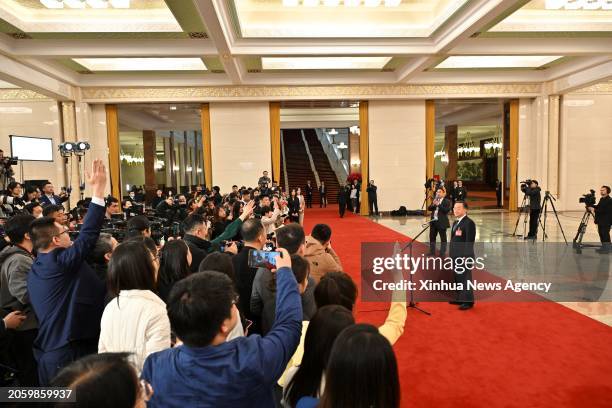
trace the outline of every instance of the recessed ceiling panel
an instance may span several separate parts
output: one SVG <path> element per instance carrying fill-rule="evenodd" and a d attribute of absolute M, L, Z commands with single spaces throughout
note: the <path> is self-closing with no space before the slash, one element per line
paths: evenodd
<path fill-rule="evenodd" d="M 497 68 L 537 68 L 550 63 L 562 57 L 560 56 L 533 56 L 529 55 L 521 56 L 488 56 L 452 56 L 447 58 L 435 67 L 437 69 L 474 69 Z"/>
<path fill-rule="evenodd" d="M 131 0 L 127 2 L 118 2 L 113 4 L 128 4 L 130 7 L 112 7 L 111 3 L 104 0 L 98 0 L 94 2 L 75 0 L 46 0 L 42 2 L 38 0 L 2 0 L 0 8 L 0 18 L 20 30 L 27 33 L 34 33 L 75 32 L 79 33 L 94 32 L 182 32 L 183 30 L 166 4 L 164 0 Z M 105 8 L 92 7 L 91 4 L 108 4 Z M 61 8 L 52 7 L 54 3 L 61 4 Z M 78 8 L 79 3 L 84 6 Z"/>
<path fill-rule="evenodd" d="M 280 0 L 233 0 L 234 11 L 238 30 L 244 38 L 338 38 L 405 37 L 428 37 L 464 4 L 466 0 Z"/>
<path fill-rule="evenodd" d="M 75 58 L 74 61 L 93 72 L 98 71 L 200 71 L 208 69 L 202 60 L 198 58 Z"/>
<path fill-rule="evenodd" d="M 390 61 L 391 57 L 262 57 L 262 68 L 265 70 L 342 70 L 365 69 L 375 69 L 380 70 Z"/>
<path fill-rule="evenodd" d="M 561 33 L 572 32 L 612 32 L 612 0 L 533 0 L 528 3 L 492 27 L 488 32 L 495 33 L 541 32 L 557 32 Z"/>

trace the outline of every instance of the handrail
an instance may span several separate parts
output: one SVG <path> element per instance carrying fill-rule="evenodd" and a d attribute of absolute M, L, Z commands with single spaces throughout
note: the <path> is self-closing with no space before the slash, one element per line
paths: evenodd
<path fill-rule="evenodd" d="M 304 143 L 308 158 L 309 158 L 310 166 L 315 178 L 315 182 L 318 188 L 319 186 L 320 188 L 320 179 L 313 160 L 303 129 L 300 130 L 302 138 L 302 139 Z"/>
<path fill-rule="evenodd" d="M 281 138 L 280 136 L 281 144 L 281 157 L 283 165 L 285 191 L 289 191 L 288 177 L 286 165 L 286 160 L 284 144 L 283 131 L 281 128 Z"/>
<path fill-rule="evenodd" d="M 323 132 L 319 129 L 316 129 L 317 137 L 321 143 L 323 149 L 338 180 L 339 184 L 343 184 L 347 178 L 349 173 L 349 168 L 347 160 L 342 159 L 342 154 L 336 146 L 332 143 L 327 134 Z"/>

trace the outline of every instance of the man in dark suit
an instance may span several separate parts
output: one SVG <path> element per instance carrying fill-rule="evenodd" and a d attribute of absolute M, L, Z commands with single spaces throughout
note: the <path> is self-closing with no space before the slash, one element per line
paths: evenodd
<path fill-rule="evenodd" d="M 306 196 L 305 194 L 306 207 L 308 208 L 312 208 L 313 188 L 309 179 L 305 188 L 305 190 Z"/>
<path fill-rule="evenodd" d="M 524 239 L 537 239 L 537 231 L 540 212 L 541 206 L 541 190 L 536 180 L 531 180 L 530 185 L 522 184 L 521 189 L 529 198 L 530 215 L 529 218 L 529 230 L 528 235 Z"/>
<path fill-rule="evenodd" d="M 502 184 L 500 180 L 496 180 L 496 185 L 495 189 L 496 193 L 497 207 L 500 208 L 502 207 Z"/>
<path fill-rule="evenodd" d="M 454 197 L 455 201 L 465 201 L 467 198 L 467 191 L 465 187 L 463 185 L 461 180 L 457 181 L 457 186 L 454 190 Z"/>
<path fill-rule="evenodd" d="M 436 192 L 436 196 L 432 203 L 427 209 L 431 212 L 430 233 L 430 248 L 429 255 L 435 256 L 436 239 L 439 234 L 441 242 L 440 252 L 440 256 L 444 257 L 446 253 L 447 243 L 447 234 L 446 232 L 450 225 L 448 218 L 448 214 L 451 210 L 451 201 L 446 197 L 446 193 L 444 189 L 440 189 Z"/>
<path fill-rule="evenodd" d="M 467 211 L 468 207 L 467 203 L 458 201 L 454 205 L 453 210 L 456 220 L 453 224 L 451 231 L 451 239 L 449 255 L 453 260 L 453 265 L 455 265 L 455 283 L 462 283 L 462 290 L 458 290 L 456 300 L 448 303 L 459 305 L 459 310 L 467 310 L 473 307 L 474 303 L 474 297 L 472 289 L 467 287 L 467 282 L 472 280 L 471 268 L 464 267 L 466 258 L 475 258 L 474 245 L 476 234 L 476 228 L 475 224 L 467 215 Z M 462 258 L 463 260 L 457 261 Z"/>
<path fill-rule="evenodd" d="M 232 259 L 235 275 L 235 279 L 236 289 L 239 296 L 239 301 L 237 306 L 242 315 L 254 323 L 249 332 L 252 333 L 261 333 L 258 317 L 251 313 L 250 306 L 253 283 L 258 269 L 249 267 L 248 260 L 250 250 L 262 250 L 267 240 L 265 229 L 260 219 L 253 218 L 244 222 L 241 228 L 241 235 L 244 241 L 244 245 L 238 253 Z"/>
<path fill-rule="evenodd" d="M 321 181 L 321 184 L 319 188 L 320 200 L 320 208 L 328 206 L 327 205 L 327 196 L 326 198 L 327 190 L 324 181 Z"/>
<path fill-rule="evenodd" d="M 106 170 L 101 160 L 94 160 L 91 174 L 86 179 L 92 190 L 92 199 L 78 238 L 72 243 L 65 227 L 51 218 L 45 217 L 32 222 L 30 234 L 38 254 L 28 275 L 27 285 L 31 303 L 39 322 L 39 331 L 34 343 L 34 353 L 37 361 L 40 385 L 47 386 L 58 371 L 65 366 L 85 355 L 97 352 L 100 324 L 106 292 L 105 284 L 85 261 L 87 256 L 95 247 L 104 221 L 105 209 L 104 196 L 106 184 Z"/>
<path fill-rule="evenodd" d="M 609 194 L 611 190 L 609 186 L 602 186 L 600 190 L 601 197 L 599 203 L 593 207 L 589 207 L 589 211 L 595 214 L 595 223 L 597 224 L 599 236 L 602 244 L 602 247 L 596 251 L 602 253 L 610 253 L 612 250 L 611 245 L 610 230 L 612 222 L 612 199 Z"/>
<path fill-rule="evenodd" d="M 40 202 L 43 207 L 50 205 L 60 205 L 69 199 L 69 195 L 64 192 L 60 193 L 60 195 L 55 195 L 54 191 L 54 187 L 52 183 L 48 182 L 43 185 L 43 193 L 40 198 Z"/>
<path fill-rule="evenodd" d="M 369 182 L 366 190 L 368 194 L 368 198 L 369 208 L 370 215 L 374 214 L 375 215 L 379 215 L 378 207 L 377 202 L 377 187 L 374 183 L 374 180 L 370 180 L 370 182 Z"/>
<path fill-rule="evenodd" d="M 346 184 L 344 185 L 340 185 L 340 187 L 338 191 L 338 201 L 340 218 L 343 218 L 344 215 L 346 210 L 348 199 L 349 201 L 349 193 L 350 193 L 347 185 Z"/>

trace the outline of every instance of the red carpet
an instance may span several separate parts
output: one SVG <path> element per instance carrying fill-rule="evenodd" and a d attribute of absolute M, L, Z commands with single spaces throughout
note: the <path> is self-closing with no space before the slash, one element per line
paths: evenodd
<path fill-rule="evenodd" d="M 422 308 L 431 312 L 433 316 L 427 316 L 415 310 L 409 310 L 404 334 L 394 347 L 397 356 L 402 389 L 402 407 L 556 407 L 612 407 L 612 328 L 552 302 L 506 303 L 477 303 L 474 309 L 463 313 L 448 303 L 419 303 Z M 313 225 L 320 222 L 329 224 L 333 230 L 332 245 L 341 258 L 345 270 L 359 284 L 360 242 L 407 242 L 407 237 L 375 223 L 366 218 L 349 214 L 340 220 L 335 205 L 324 209 L 308 209 L 305 216 L 305 227 L 308 234 Z M 357 302 L 356 321 L 380 325 L 385 319 L 387 305 Z"/>

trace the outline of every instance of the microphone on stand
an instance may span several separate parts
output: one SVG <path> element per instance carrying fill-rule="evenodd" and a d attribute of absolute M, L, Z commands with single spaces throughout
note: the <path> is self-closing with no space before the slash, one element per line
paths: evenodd
<path fill-rule="evenodd" d="M 435 218 L 434 218 L 423 224 L 422 223 L 422 227 L 425 227 L 432 223 L 439 220 L 438 219 L 436 216 Z"/>

